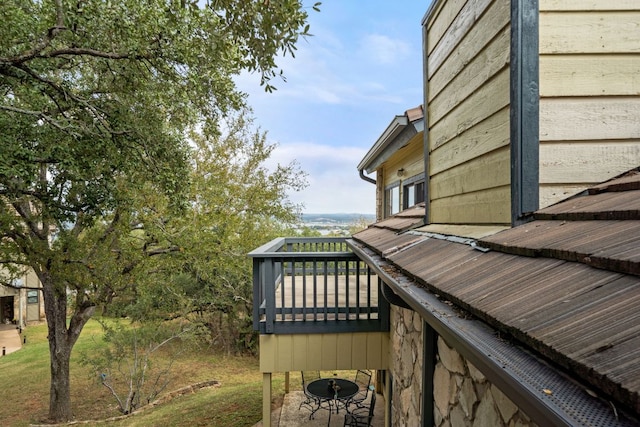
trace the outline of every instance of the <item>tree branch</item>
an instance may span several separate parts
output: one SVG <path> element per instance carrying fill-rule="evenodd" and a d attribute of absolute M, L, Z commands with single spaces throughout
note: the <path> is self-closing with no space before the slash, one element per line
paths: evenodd
<path fill-rule="evenodd" d="M 36 57 L 45 49 L 50 45 L 52 40 L 61 32 L 67 29 L 64 23 L 64 12 L 62 0 L 55 0 L 56 18 L 56 24 L 48 30 L 47 34 L 30 50 L 14 58 L 0 58 L 0 62 L 3 62 L 15 64 L 20 64 L 30 60 Z"/>

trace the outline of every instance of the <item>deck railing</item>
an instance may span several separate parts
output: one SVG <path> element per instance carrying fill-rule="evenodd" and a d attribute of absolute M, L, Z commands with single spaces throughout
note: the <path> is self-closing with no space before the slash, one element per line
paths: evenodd
<path fill-rule="evenodd" d="M 276 239 L 251 252 L 249 256 L 253 258 L 253 328 L 263 334 L 321 333 L 334 332 L 363 332 L 388 330 L 388 305 L 379 291 L 380 287 L 378 277 L 349 249 L 345 238 L 282 238 Z"/>

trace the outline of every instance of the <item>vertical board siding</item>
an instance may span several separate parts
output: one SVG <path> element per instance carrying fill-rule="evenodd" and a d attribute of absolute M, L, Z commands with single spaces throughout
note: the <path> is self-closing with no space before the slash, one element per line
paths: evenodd
<path fill-rule="evenodd" d="M 445 2 L 427 24 L 427 106 L 430 213 L 430 223 L 493 223 L 510 221 L 510 197 L 508 192 L 510 177 L 509 151 L 510 55 L 510 0 L 471 0 L 462 5 L 458 2 Z"/>
<path fill-rule="evenodd" d="M 599 182 L 604 181 L 640 165 L 640 2 L 636 0 L 540 0 L 540 177 L 540 208 L 546 207 Z"/>
<path fill-rule="evenodd" d="M 388 345 L 389 337 L 387 332 L 375 332 L 371 333 L 316 334 L 304 335 L 260 335 L 260 372 L 286 372 L 302 370 L 317 370 L 388 369 L 389 351 Z"/>

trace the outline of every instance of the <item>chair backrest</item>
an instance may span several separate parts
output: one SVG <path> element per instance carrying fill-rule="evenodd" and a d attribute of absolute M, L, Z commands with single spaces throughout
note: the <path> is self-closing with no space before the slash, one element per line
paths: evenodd
<path fill-rule="evenodd" d="M 317 379 L 320 379 L 320 372 L 318 371 L 301 371 L 302 381 L 303 385 L 308 384 L 308 383 Z"/>
<path fill-rule="evenodd" d="M 358 370 L 356 374 L 355 382 L 361 387 L 359 388 L 363 388 L 367 390 L 370 384 L 371 378 L 371 373 L 367 371 L 362 370 Z"/>
<path fill-rule="evenodd" d="M 369 423 L 374 414 L 374 409 L 376 401 L 376 394 L 375 390 L 372 390 L 372 394 L 370 402 L 369 411 Z"/>

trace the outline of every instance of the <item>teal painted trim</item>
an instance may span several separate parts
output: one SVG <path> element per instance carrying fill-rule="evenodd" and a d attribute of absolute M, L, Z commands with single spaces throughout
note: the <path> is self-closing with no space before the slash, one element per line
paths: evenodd
<path fill-rule="evenodd" d="M 511 26 L 510 99 L 511 175 L 511 222 L 514 227 L 527 221 L 527 216 L 539 209 L 539 25 L 539 11 L 538 0 L 519 1 L 513 0 L 511 4 Z"/>

